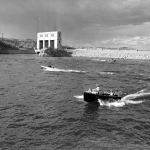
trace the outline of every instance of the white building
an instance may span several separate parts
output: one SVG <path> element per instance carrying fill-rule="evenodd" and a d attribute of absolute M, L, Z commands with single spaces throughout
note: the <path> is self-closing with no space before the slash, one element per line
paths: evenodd
<path fill-rule="evenodd" d="M 37 49 L 40 49 L 50 47 L 54 49 L 61 49 L 62 47 L 61 32 L 57 31 L 53 31 L 55 32 L 43 32 L 37 33 Z"/>

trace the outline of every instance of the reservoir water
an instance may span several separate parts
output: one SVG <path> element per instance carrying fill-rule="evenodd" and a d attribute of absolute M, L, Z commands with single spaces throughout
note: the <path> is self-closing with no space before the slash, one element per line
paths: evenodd
<path fill-rule="evenodd" d="M 84 150 L 134 150 L 132 149 L 141 150 L 150 150 L 150 61 L 126 60 L 119 59 L 115 62 L 108 61 L 107 59 L 93 58 L 60 58 L 40 57 L 37 55 L 0 55 L 0 149 L 3 150 Z M 83 92 L 90 88 L 94 88 L 98 82 L 101 91 L 108 91 L 111 89 L 117 89 L 121 91 L 123 96 L 122 100 L 110 103 L 107 103 L 100 100 L 98 105 L 85 103 L 83 99 Z M 66 72 L 59 72 L 45 71 L 41 69 L 42 65 L 48 66 L 50 64 L 55 67 L 66 70 Z M 71 70 L 79 70 L 76 72 L 71 72 Z"/>

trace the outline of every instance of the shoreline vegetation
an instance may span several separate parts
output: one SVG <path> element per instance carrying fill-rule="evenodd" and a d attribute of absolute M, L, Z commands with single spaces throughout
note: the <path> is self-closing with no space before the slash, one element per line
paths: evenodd
<path fill-rule="evenodd" d="M 59 50 L 50 48 L 45 49 L 39 51 L 41 52 L 38 54 L 39 56 L 48 57 L 72 57 L 72 52 L 71 51 L 67 51 L 63 49 L 63 48 Z"/>
<path fill-rule="evenodd" d="M 117 49 L 113 48 L 78 48 L 67 46 L 62 46 L 64 47 L 60 50 L 54 50 L 50 48 L 44 49 L 44 50 L 40 52 L 39 56 L 54 57 L 84 57 L 103 58 L 122 59 L 133 59 L 146 60 L 150 60 L 150 50 L 137 50 L 133 48 L 129 49 L 131 48 L 126 47 Z M 34 39 L 33 41 L 28 39 L 29 40 L 20 41 L 19 43 L 19 40 L 12 40 L 4 39 L 4 41 L 0 40 L 0 54 L 35 54 L 34 48 L 36 45 L 36 43 Z"/>

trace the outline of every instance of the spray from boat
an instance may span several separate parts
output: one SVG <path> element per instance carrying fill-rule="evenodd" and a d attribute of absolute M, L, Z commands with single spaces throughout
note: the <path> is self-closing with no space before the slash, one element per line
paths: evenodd
<path fill-rule="evenodd" d="M 75 95 L 77 96 L 73 96 L 76 98 L 82 100 L 84 99 L 84 96 L 82 95 Z"/>
<path fill-rule="evenodd" d="M 150 94 L 149 92 L 145 92 L 145 90 L 141 90 L 141 91 L 131 94 L 125 96 L 120 100 L 112 102 L 105 102 L 99 99 L 98 101 L 100 105 L 100 106 L 104 106 L 113 107 L 111 106 L 118 107 L 122 107 L 126 105 L 133 104 L 138 104 L 142 103 L 146 100 L 149 100 L 150 98 Z"/>

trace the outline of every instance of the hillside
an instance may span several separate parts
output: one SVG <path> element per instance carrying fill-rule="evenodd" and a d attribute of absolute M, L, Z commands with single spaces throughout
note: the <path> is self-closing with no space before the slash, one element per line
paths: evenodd
<path fill-rule="evenodd" d="M 0 54 L 35 54 L 34 48 L 36 48 L 36 40 L 28 39 L 24 40 L 12 39 L 8 39 L 4 38 L 6 39 L 0 39 Z M 71 57 L 71 52 L 68 52 L 63 49 L 73 49 L 73 47 L 65 46 L 63 46 L 61 50 L 54 50 L 50 48 L 45 49 L 41 50 L 40 55 L 41 56 L 58 57 Z"/>
<path fill-rule="evenodd" d="M 25 40 L 11 39 L 4 38 L 3 41 L 1 38 L 0 41 L 0 50 L 27 50 L 32 49 L 32 51 L 35 46 L 36 48 L 36 40 L 26 39 Z"/>
<path fill-rule="evenodd" d="M 0 42 L 0 50 L 16 50 L 20 49 L 10 44 L 7 44 L 1 41 Z"/>
<path fill-rule="evenodd" d="M 129 47 L 120 47 L 119 50 L 137 50 L 135 48 Z"/>

